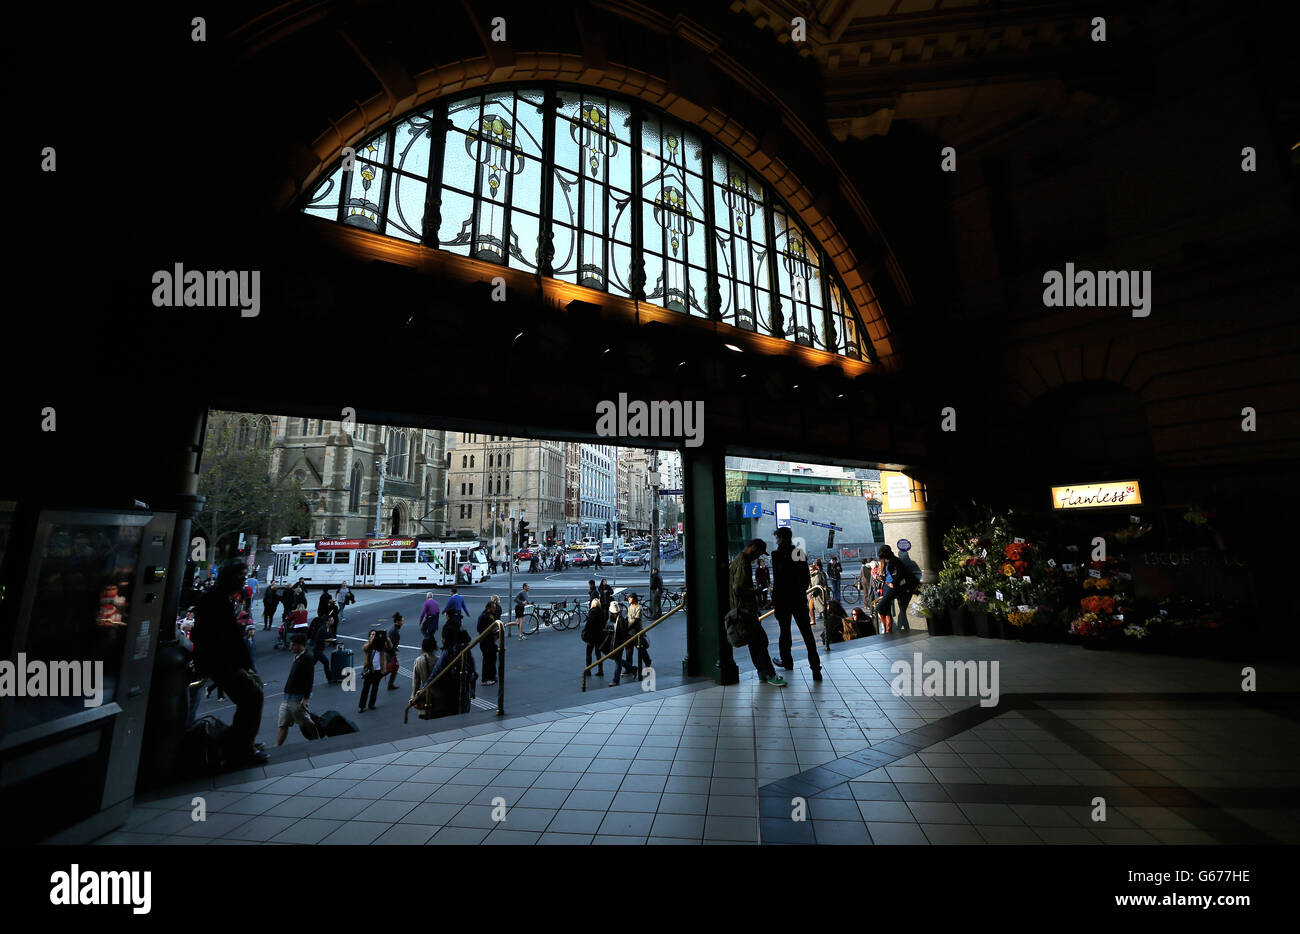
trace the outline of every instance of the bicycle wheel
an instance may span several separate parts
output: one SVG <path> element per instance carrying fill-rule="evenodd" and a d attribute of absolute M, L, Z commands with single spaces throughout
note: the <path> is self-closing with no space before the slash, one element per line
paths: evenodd
<path fill-rule="evenodd" d="M 557 611 L 553 618 L 554 625 L 559 630 L 564 630 L 572 627 L 575 614 L 573 611 L 567 610 Z"/>
<path fill-rule="evenodd" d="M 536 634 L 538 627 L 538 618 L 535 611 L 531 610 L 525 613 L 521 621 L 521 633 L 526 636 Z"/>
<path fill-rule="evenodd" d="M 852 584 L 843 584 L 841 590 L 844 602 L 850 605 L 854 605 L 859 602 L 861 595 L 857 587 Z"/>

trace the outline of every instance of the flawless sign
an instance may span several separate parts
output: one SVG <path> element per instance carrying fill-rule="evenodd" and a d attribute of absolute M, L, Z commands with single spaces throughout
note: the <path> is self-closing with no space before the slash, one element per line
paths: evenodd
<path fill-rule="evenodd" d="M 1052 487 L 1053 509 L 1068 509 L 1138 505 L 1142 502 L 1139 483 L 1137 480 L 1073 486 Z"/>

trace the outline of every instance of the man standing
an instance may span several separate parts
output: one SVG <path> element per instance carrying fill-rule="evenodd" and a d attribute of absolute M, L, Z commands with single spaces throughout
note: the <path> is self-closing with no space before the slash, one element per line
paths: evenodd
<path fill-rule="evenodd" d="M 388 633 L 388 639 L 391 646 L 391 661 L 396 662 L 400 646 L 400 636 L 403 623 L 403 616 L 398 612 L 394 612 L 392 618 L 393 624 Z M 398 672 L 395 667 L 391 673 L 388 685 L 388 690 L 393 690 L 397 687 L 395 683 Z"/>
<path fill-rule="evenodd" d="M 482 634 L 490 628 L 494 631 L 482 639 L 479 643 L 482 655 L 483 679 L 481 683 L 485 686 L 497 684 L 497 662 L 498 650 L 495 629 L 500 613 L 499 597 L 492 596 L 477 620 L 477 633 Z"/>
<path fill-rule="evenodd" d="M 773 658 L 773 663 L 788 671 L 793 669 L 791 621 L 792 616 L 804 639 L 814 680 L 822 681 L 820 660 L 808 615 L 808 593 L 811 577 L 805 553 L 800 550 L 797 555 L 792 540 L 792 532 L 787 526 L 776 530 L 778 548 L 772 555 L 773 589 L 773 604 L 780 631 L 778 646 L 780 658 Z"/>
<path fill-rule="evenodd" d="M 311 657 L 313 668 L 317 661 L 324 667 L 327 681 L 332 683 L 329 661 L 326 653 L 329 634 L 329 618 L 317 615 L 312 621 L 306 635 L 311 645 Z"/>
<path fill-rule="evenodd" d="M 427 683 L 431 676 L 436 662 L 437 644 L 435 639 L 426 637 L 422 640 L 420 656 L 413 665 L 413 683 L 411 699 L 411 703 L 416 704 L 420 719 L 430 719 L 432 715 L 432 691 L 425 692 L 423 703 L 419 702 L 418 697 L 421 687 Z"/>
<path fill-rule="evenodd" d="M 663 582 L 658 569 L 651 572 L 649 585 L 651 596 L 651 616 L 657 619 L 661 614 L 661 601 L 663 590 Z"/>
<path fill-rule="evenodd" d="M 229 765 L 259 764 L 267 761 L 267 756 L 253 748 L 265 698 L 261 680 L 252 669 L 252 662 L 240 627 L 235 618 L 235 605 L 244 582 L 244 564 L 236 561 L 223 568 L 213 586 L 197 605 L 193 636 L 196 668 L 200 674 L 212 680 L 237 707 L 231 727 L 225 735 L 224 760 Z"/>
<path fill-rule="evenodd" d="M 827 574 L 830 584 L 834 601 L 841 601 L 841 582 L 843 569 L 838 555 L 834 555 L 830 558 Z"/>
<path fill-rule="evenodd" d="M 268 584 L 263 597 L 264 607 L 263 619 L 264 625 L 264 631 L 269 631 L 272 627 L 275 610 L 279 602 L 278 590 L 275 586 Z"/>
<path fill-rule="evenodd" d="M 787 682 L 777 674 L 768 655 L 768 637 L 758 617 L 757 597 L 754 589 L 751 562 L 760 555 L 767 553 L 765 541 L 755 538 L 732 562 L 729 569 L 729 595 L 730 609 L 743 617 L 750 630 L 747 645 L 760 680 L 774 686 L 785 686 Z"/>
<path fill-rule="evenodd" d="M 426 639 L 436 639 L 439 623 L 440 606 L 434 597 L 433 592 L 426 592 L 426 600 L 423 605 L 419 621 L 422 637 Z"/>
<path fill-rule="evenodd" d="M 280 705 L 277 724 L 278 728 L 276 746 L 284 745 L 290 725 L 299 725 L 308 735 L 316 732 L 308 713 L 307 701 L 312 691 L 315 662 L 306 652 L 307 637 L 301 634 L 293 634 L 289 639 L 294 658 L 285 682 L 283 698 Z"/>

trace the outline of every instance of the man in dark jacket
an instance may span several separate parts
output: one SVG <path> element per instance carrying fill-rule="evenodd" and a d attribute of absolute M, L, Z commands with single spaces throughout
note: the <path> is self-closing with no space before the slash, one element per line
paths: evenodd
<path fill-rule="evenodd" d="M 223 567 L 212 589 L 196 605 L 196 620 L 192 633 L 195 649 L 195 664 L 200 674 L 212 680 L 237 707 L 231 727 L 225 734 L 224 759 L 228 765 L 254 764 L 267 761 L 266 755 L 253 749 L 264 703 L 264 690 L 261 680 L 252 669 L 252 663 L 242 629 L 235 619 L 235 603 L 243 587 L 245 570 L 243 563 L 236 561 Z"/>
<path fill-rule="evenodd" d="M 808 613 L 808 590 L 811 578 L 806 556 L 797 561 L 791 531 L 787 526 L 776 530 L 778 545 L 772 556 L 773 592 L 774 613 L 780 628 L 778 644 L 780 658 L 773 658 L 774 664 L 788 671 L 793 669 L 791 620 L 796 623 L 804 640 L 815 682 L 821 680 L 821 665 Z"/>
<path fill-rule="evenodd" d="M 497 684 L 497 665 L 498 649 L 495 630 L 478 642 L 482 653 L 483 686 Z M 498 602 L 494 596 L 487 604 L 477 620 L 476 633 L 481 634 L 490 629 L 495 629 L 500 610 Z"/>
<path fill-rule="evenodd" d="M 593 652 L 597 658 L 600 658 L 607 616 L 605 608 L 598 597 L 594 597 L 590 600 L 586 620 L 581 635 L 586 647 L 586 665 L 590 666 L 593 661 Z M 596 669 L 595 675 L 603 676 L 603 664 Z"/>
<path fill-rule="evenodd" d="M 400 613 L 394 611 L 393 618 L 393 624 L 388 633 L 388 638 L 391 645 L 392 659 L 396 661 L 400 646 L 400 636 L 403 623 L 403 618 Z M 388 690 L 393 690 L 397 687 L 395 683 L 398 672 L 396 670 L 391 673 L 388 686 Z"/>
<path fill-rule="evenodd" d="M 332 683 L 327 648 L 329 633 L 329 622 L 327 617 L 318 615 L 313 619 L 306 635 L 311 644 L 310 656 L 313 668 L 317 661 L 324 667 L 327 681 Z"/>
<path fill-rule="evenodd" d="M 291 648 L 294 654 L 289 673 L 284 684 L 284 691 L 278 714 L 276 747 L 284 745 L 290 725 L 298 725 L 309 738 L 320 738 L 308 712 L 307 701 L 311 694 L 314 676 L 314 662 L 306 650 L 306 637 L 301 634 L 295 634 L 290 637 Z"/>
<path fill-rule="evenodd" d="M 265 591 L 263 600 L 264 604 L 264 611 L 263 615 L 264 627 L 264 631 L 269 631 L 272 627 L 275 611 L 279 603 L 279 592 L 275 586 L 268 585 Z"/>

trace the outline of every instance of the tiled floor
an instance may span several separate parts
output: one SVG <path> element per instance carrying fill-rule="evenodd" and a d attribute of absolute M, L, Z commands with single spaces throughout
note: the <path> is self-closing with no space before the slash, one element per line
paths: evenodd
<path fill-rule="evenodd" d="M 173 789 L 174 796 L 138 804 L 125 826 L 100 843 L 512 844 L 565 843 L 1094 844 L 1098 843 L 1300 843 L 1300 731 L 1295 694 L 1241 694 L 1239 664 L 956 637 L 929 639 L 921 635 L 908 641 L 875 639 L 839 648 L 826 660 L 821 684 L 800 667 L 784 690 L 756 684 L 750 674 L 735 686 L 690 685 L 539 717 L 460 731 L 438 743 L 337 754 L 317 767 L 202 789 Z M 1000 661 L 1000 704 L 981 708 L 976 697 L 898 697 L 891 691 L 893 661 L 924 659 Z M 1260 681 L 1294 693 L 1298 683 L 1294 671 L 1261 669 Z M 192 819 L 194 795 L 206 799 L 206 822 Z"/>

